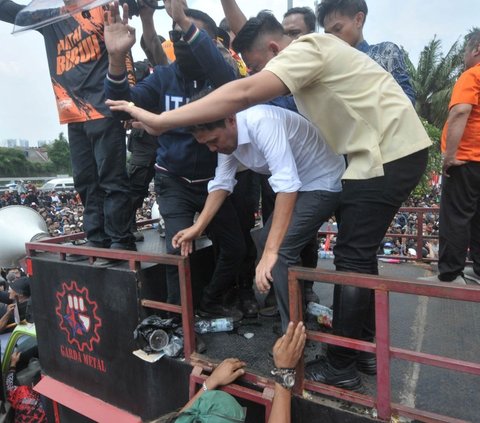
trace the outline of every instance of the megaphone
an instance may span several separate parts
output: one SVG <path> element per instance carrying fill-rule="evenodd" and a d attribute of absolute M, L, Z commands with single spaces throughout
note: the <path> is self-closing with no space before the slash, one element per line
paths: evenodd
<path fill-rule="evenodd" d="M 35 241 L 44 238 L 49 237 L 48 229 L 43 217 L 36 211 L 26 206 L 14 205 L 0 208 L 0 232 L 1 236 L 0 249 L 0 267 L 14 267 L 18 265 L 18 261 L 26 256 L 25 243 Z"/>

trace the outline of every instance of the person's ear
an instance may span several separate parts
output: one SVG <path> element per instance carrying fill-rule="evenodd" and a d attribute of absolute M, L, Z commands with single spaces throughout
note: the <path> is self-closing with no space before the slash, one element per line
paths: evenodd
<path fill-rule="evenodd" d="M 277 56 L 280 50 L 279 44 L 274 41 L 270 41 L 268 45 L 269 49 L 271 50 L 275 57 L 276 56 Z"/>
<path fill-rule="evenodd" d="M 236 115 L 231 115 L 226 118 L 225 117 L 225 122 L 227 127 L 236 127 Z"/>
<path fill-rule="evenodd" d="M 363 28 L 363 26 L 365 22 L 365 13 L 360 11 L 359 13 L 358 11 L 354 17 L 354 19 L 355 23 L 358 28 Z"/>

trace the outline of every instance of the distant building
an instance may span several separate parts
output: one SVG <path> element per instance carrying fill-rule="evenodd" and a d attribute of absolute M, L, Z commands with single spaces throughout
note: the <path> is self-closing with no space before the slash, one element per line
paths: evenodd
<path fill-rule="evenodd" d="M 6 142 L 7 147 L 9 148 L 13 148 L 17 147 L 17 140 L 15 139 L 7 139 Z"/>
<path fill-rule="evenodd" d="M 28 149 L 30 145 L 30 144 L 29 140 L 24 139 L 20 139 L 19 141 L 18 139 L 18 145 L 19 147 Z"/>
<path fill-rule="evenodd" d="M 47 145 L 47 141 L 45 140 L 39 140 L 38 139 L 37 144 L 39 148 L 42 147 L 46 146 Z"/>

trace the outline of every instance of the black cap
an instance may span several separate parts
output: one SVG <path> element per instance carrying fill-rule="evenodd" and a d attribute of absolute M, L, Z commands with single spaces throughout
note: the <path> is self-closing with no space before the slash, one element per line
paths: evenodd
<path fill-rule="evenodd" d="M 26 297 L 30 297 L 31 294 L 30 289 L 30 281 L 29 277 L 24 276 L 17 279 L 12 282 L 11 282 L 10 286 L 12 290 L 16 292 L 17 294 L 22 295 Z"/>

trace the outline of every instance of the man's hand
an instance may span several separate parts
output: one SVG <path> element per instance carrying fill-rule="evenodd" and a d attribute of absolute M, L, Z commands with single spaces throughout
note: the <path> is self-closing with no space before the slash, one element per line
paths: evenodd
<path fill-rule="evenodd" d="M 209 390 L 215 389 L 219 386 L 227 385 L 231 383 L 239 377 L 246 373 L 244 369 L 246 363 L 238 359 L 232 358 L 228 358 L 218 365 L 212 373 L 205 382 L 206 385 Z"/>
<path fill-rule="evenodd" d="M 188 8 L 187 1 L 185 0 L 164 0 L 164 3 L 165 9 L 168 15 L 176 22 L 180 24 L 178 18 L 181 18 L 181 14 L 185 15 L 184 10 Z M 181 10 L 177 9 L 181 8 Z"/>
<path fill-rule="evenodd" d="M 132 123 L 132 127 L 138 129 L 143 129 L 152 135 L 159 135 L 166 131 L 161 124 L 161 115 L 154 114 L 134 105 L 134 103 L 123 100 L 106 100 L 106 105 L 113 111 L 125 112 L 131 115 L 134 121 Z"/>
<path fill-rule="evenodd" d="M 142 21 L 147 20 L 152 20 L 154 15 L 155 9 L 149 6 L 142 0 L 137 0 L 137 1 L 139 8 L 139 16 Z M 158 5 L 158 0 L 156 2 Z"/>
<path fill-rule="evenodd" d="M 15 367 L 18 363 L 20 359 L 21 353 L 19 352 L 13 352 L 11 356 L 10 365 L 11 367 Z"/>
<path fill-rule="evenodd" d="M 187 256 L 192 253 L 193 249 L 193 240 L 197 239 L 201 234 L 195 226 L 194 224 L 190 227 L 185 229 L 178 232 L 172 239 L 172 246 L 175 248 L 181 248 L 181 256 Z"/>
<path fill-rule="evenodd" d="M 191 25 L 191 20 L 187 17 L 184 10 L 188 7 L 185 0 L 171 0 L 172 15 L 172 19 L 180 26 L 183 32 L 187 32 Z"/>
<path fill-rule="evenodd" d="M 272 281 L 273 283 L 272 270 L 278 258 L 278 254 L 276 253 L 264 251 L 264 252 L 256 268 L 256 277 L 255 279 L 257 287 L 260 293 L 265 293 L 269 291 L 271 287 Z"/>
<path fill-rule="evenodd" d="M 293 322 L 290 322 L 286 332 L 282 337 L 277 340 L 273 348 L 273 356 L 275 367 L 280 368 L 295 368 L 302 355 L 306 340 L 305 326 L 304 326 L 303 322 L 299 322 L 295 328 Z"/>
<path fill-rule="evenodd" d="M 128 6 L 125 2 L 123 6 L 123 19 L 120 15 L 120 9 L 117 1 L 109 4 L 109 9 L 104 14 L 104 29 L 105 43 L 109 56 L 110 62 L 114 61 L 117 62 L 124 63 L 126 54 L 136 42 L 135 33 L 135 28 L 128 25 Z"/>
<path fill-rule="evenodd" d="M 16 306 L 16 304 L 14 303 L 10 304 L 8 304 L 7 307 L 6 314 L 11 314 L 14 310 Z"/>
<path fill-rule="evenodd" d="M 460 166 L 466 163 L 466 161 L 464 161 L 458 160 L 454 157 L 445 156 L 443 161 L 442 170 L 442 174 L 446 177 L 450 177 L 448 170 L 452 167 L 456 166 Z"/>

